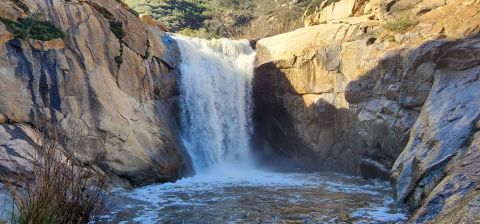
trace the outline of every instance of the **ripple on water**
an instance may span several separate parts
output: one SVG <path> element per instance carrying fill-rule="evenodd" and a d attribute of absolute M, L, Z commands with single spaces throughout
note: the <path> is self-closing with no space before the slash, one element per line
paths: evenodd
<path fill-rule="evenodd" d="M 344 222 L 355 223 L 403 223 L 407 218 L 406 213 L 402 210 L 395 208 L 391 194 L 390 185 L 386 182 L 376 180 L 372 181 L 367 181 L 360 178 L 330 173 L 292 173 L 288 174 L 253 171 L 249 172 L 223 174 L 219 177 L 210 173 L 180 180 L 175 183 L 152 185 L 130 191 L 122 190 L 114 191 L 116 207 L 107 222 L 114 223 L 259 223 L 340 223 Z"/>

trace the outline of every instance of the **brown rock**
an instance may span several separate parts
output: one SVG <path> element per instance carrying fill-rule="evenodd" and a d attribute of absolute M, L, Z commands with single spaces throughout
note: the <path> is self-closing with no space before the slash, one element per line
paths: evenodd
<path fill-rule="evenodd" d="M 52 49 L 57 50 L 64 49 L 65 47 L 65 42 L 61 39 L 57 38 L 49 41 L 44 41 L 29 39 L 27 41 L 33 48 L 42 51 L 47 51 Z"/>
<path fill-rule="evenodd" d="M 324 8 L 319 13 L 315 13 L 306 17 L 304 21 L 306 27 L 320 24 L 332 21 L 345 19 L 356 14 L 359 10 L 367 1 L 363 0 L 341 0 L 328 5 Z M 351 22 L 354 23 L 356 22 Z"/>
<path fill-rule="evenodd" d="M 173 42 L 165 42 L 160 30 L 149 29 L 136 15 L 114 0 L 96 1 L 86 1 L 81 4 L 73 4 L 65 1 L 23 0 L 32 10 L 45 12 L 45 18 L 67 33 L 67 38 L 48 41 L 22 40 L 18 39 L 12 40 L 0 46 L 0 112 L 13 122 L 34 124 L 43 119 L 59 121 L 66 134 L 73 135 L 71 127 L 76 125 L 87 130 L 97 137 L 102 147 L 86 147 L 77 156 L 80 161 L 100 166 L 111 174 L 125 179 L 135 186 L 161 181 L 174 180 L 184 174 L 188 166 L 188 157 L 184 155 L 182 147 L 175 133 L 177 128 L 171 108 L 177 93 L 178 63 L 178 50 Z M 110 29 L 110 21 L 121 22 L 125 37 L 120 41 Z M 2 10 L 9 14 L 19 13 L 8 3 Z M 118 63 L 117 56 L 122 58 L 122 63 Z"/>
<path fill-rule="evenodd" d="M 165 26 L 165 25 L 158 21 L 154 20 L 152 16 L 150 15 L 145 14 L 141 14 L 139 18 L 140 18 L 141 21 L 145 23 L 149 26 L 152 27 L 157 28 L 165 32 L 170 32 L 169 28 Z"/>
<path fill-rule="evenodd" d="M 2 23 L 0 23 L 0 46 L 6 43 L 12 39 L 13 39 L 13 34 L 7 30 L 7 27 Z"/>
<path fill-rule="evenodd" d="M 410 222 L 469 223 L 478 218 L 479 196 L 478 192 L 477 137 L 480 102 L 478 35 L 480 28 L 480 1 L 383 0 L 371 0 L 363 2 L 361 8 L 352 10 L 349 4 L 342 13 L 335 13 L 334 6 L 350 2 L 344 1 L 333 4 L 321 13 L 312 15 L 305 20 L 307 28 L 257 41 L 257 64 L 254 82 L 255 118 L 258 135 L 264 138 L 258 148 L 271 144 L 264 151 L 290 158 L 298 167 L 349 172 L 370 177 L 374 174 L 385 177 L 391 167 L 394 188 L 399 202 L 404 203 L 412 210 L 419 208 Z M 416 23 L 405 33 L 384 32 L 379 36 L 373 35 L 371 30 L 379 30 L 385 22 L 405 15 L 417 15 L 410 18 Z"/>

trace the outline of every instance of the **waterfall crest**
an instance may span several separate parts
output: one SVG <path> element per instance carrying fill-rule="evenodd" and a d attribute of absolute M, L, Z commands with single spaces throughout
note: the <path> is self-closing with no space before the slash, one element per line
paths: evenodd
<path fill-rule="evenodd" d="M 196 172 L 221 166 L 236 164 L 245 165 L 251 162 L 250 155 L 250 143 L 252 131 L 252 90 L 253 68 L 255 53 L 247 40 L 238 40 L 218 39 L 208 40 L 178 36 L 174 36 L 178 44 L 182 57 L 180 68 L 182 74 L 180 84 L 180 98 L 182 137 L 185 145 L 192 159 Z"/>

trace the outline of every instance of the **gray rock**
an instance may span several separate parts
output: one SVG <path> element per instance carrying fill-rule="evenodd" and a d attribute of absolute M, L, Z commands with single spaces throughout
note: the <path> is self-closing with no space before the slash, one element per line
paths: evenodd
<path fill-rule="evenodd" d="M 440 178 L 430 178 L 430 174 L 438 172 L 442 175 L 444 167 L 448 164 L 452 157 L 459 153 L 475 130 L 474 126 L 480 115 L 480 101 L 476 100 L 480 98 L 480 67 L 476 67 L 462 71 L 455 71 L 443 69 L 436 71 L 435 80 L 429 96 L 423 107 L 419 118 L 412 129 L 410 139 L 407 146 L 397 160 L 392 170 L 396 188 L 396 194 L 399 201 L 408 202 L 413 209 L 424 199 L 432 190 L 419 184 L 424 180 L 431 182 L 436 185 Z M 417 193 L 412 195 L 412 191 Z"/>

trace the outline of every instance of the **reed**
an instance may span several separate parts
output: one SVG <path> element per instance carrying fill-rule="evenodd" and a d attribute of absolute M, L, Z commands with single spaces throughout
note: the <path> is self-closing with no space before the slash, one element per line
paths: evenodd
<path fill-rule="evenodd" d="M 14 175 L 4 182 L 10 191 L 14 202 L 18 209 L 18 213 L 12 218 L 11 222 L 24 224 L 51 223 L 89 223 L 98 219 L 105 213 L 106 189 L 108 182 L 106 175 L 76 160 L 74 156 L 79 150 L 86 146 L 83 130 L 71 126 L 74 131 L 74 138 L 65 136 L 59 126 L 44 122 L 38 125 L 38 142 L 27 159 L 33 168 L 32 172 L 21 175 Z"/>

